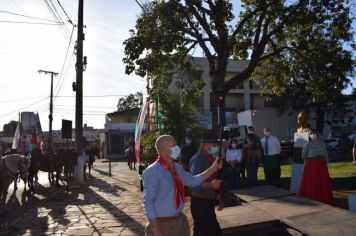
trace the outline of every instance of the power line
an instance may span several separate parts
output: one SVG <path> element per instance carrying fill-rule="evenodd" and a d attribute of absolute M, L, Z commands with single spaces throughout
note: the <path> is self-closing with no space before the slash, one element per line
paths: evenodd
<path fill-rule="evenodd" d="M 58 3 L 62 10 L 66 16 L 68 20 L 68 22 L 74 26 L 73 22 L 72 21 L 68 15 L 63 7 L 59 1 L 60 0 L 57 0 Z"/>
<path fill-rule="evenodd" d="M 59 20 L 61 19 L 60 15 L 58 15 L 57 16 L 58 12 L 56 9 L 54 10 L 52 9 L 55 8 L 55 7 L 52 1 L 51 3 L 53 7 L 53 8 L 52 8 L 50 4 L 47 0 L 43 0 L 43 1 L 45 4 L 47 8 L 55 20 L 56 22 L 60 22 L 64 20 Z M 62 26 L 63 27 L 59 26 L 60 29 L 66 38 L 69 38 L 69 31 L 66 27 Z M 57 14 L 56 13 L 57 11 Z"/>
<path fill-rule="evenodd" d="M 5 13 L 13 15 L 20 16 L 32 19 L 40 20 L 45 21 L 56 23 L 58 23 L 58 22 L 51 20 L 43 18 L 36 17 L 30 16 L 25 15 L 21 14 L 8 11 L 4 11 L 0 10 L 0 13 Z M 63 23 L 62 21 L 61 23 Z"/>
<path fill-rule="evenodd" d="M 13 113 L 17 113 L 22 110 L 37 104 L 41 102 L 42 102 L 48 98 L 48 96 L 46 96 L 46 97 L 39 100 L 35 102 L 23 107 L 19 109 L 17 109 L 13 111 L 0 116 L 0 118 L 13 114 Z"/>
<path fill-rule="evenodd" d="M 100 108 L 104 109 L 109 108 L 117 108 L 117 106 L 84 106 L 82 107 L 95 108 Z M 55 105 L 55 107 L 70 107 L 70 105 L 57 105 L 59 104 Z"/>
<path fill-rule="evenodd" d="M 71 34 L 69 44 L 68 42 L 68 46 L 67 48 L 65 57 L 62 67 L 60 74 L 60 76 L 57 82 L 56 87 L 57 88 L 58 88 L 58 91 L 57 91 L 56 95 L 58 95 L 60 90 L 60 86 L 59 89 L 58 87 L 59 84 L 62 78 L 62 74 L 64 70 L 65 64 L 67 60 L 69 50 L 71 43 L 74 30 L 74 26 L 73 26 Z"/>
<path fill-rule="evenodd" d="M 70 66 L 73 64 L 75 56 L 75 51 L 73 51 L 72 56 L 68 64 L 67 63 L 67 67 L 64 73 L 63 72 L 63 76 L 61 73 L 61 79 L 62 77 L 64 78 L 59 86 L 59 87 L 56 93 L 55 99 L 56 101 L 57 95 L 58 97 L 60 93 L 61 94 L 64 84 L 65 85 Z"/>
<path fill-rule="evenodd" d="M 106 97 L 122 97 L 127 96 L 130 94 L 127 94 L 123 95 L 94 95 L 82 96 L 85 97 L 91 97 L 95 98 Z M 74 96 L 70 95 L 68 96 L 55 96 L 58 97 L 63 97 L 61 98 L 70 97 L 76 97 L 73 95 Z"/>
<path fill-rule="evenodd" d="M 26 100 L 36 98 L 42 97 L 41 98 L 44 96 L 47 96 L 45 95 L 41 95 L 43 96 L 28 97 L 16 99 L 3 101 L 0 101 L 0 103 L 9 103 L 13 102 Z"/>
<path fill-rule="evenodd" d="M 18 21 L 12 21 L 4 20 L 0 20 L 0 22 L 5 23 L 10 23 L 25 24 L 41 25 L 61 25 L 65 24 L 63 22 L 61 23 L 62 22 L 54 23 L 48 23 L 34 22 Z"/>
<path fill-rule="evenodd" d="M 138 0 L 135 0 L 135 1 L 140 8 L 141 8 L 144 13 L 146 13 L 146 12 L 144 8 Z"/>

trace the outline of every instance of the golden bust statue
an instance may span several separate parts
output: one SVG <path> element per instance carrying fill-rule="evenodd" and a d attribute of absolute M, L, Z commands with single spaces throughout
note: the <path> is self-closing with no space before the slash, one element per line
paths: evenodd
<path fill-rule="evenodd" d="M 300 124 L 300 126 L 297 131 L 299 133 L 309 132 L 310 130 L 310 126 L 308 122 L 308 113 L 303 111 L 298 114 L 298 124 Z"/>

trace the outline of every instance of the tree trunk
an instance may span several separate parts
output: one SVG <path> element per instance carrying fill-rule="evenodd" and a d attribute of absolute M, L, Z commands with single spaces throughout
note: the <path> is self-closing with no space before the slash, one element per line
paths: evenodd
<path fill-rule="evenodd" d="M 317 131 L 321 134 L 323 134 L 324 125 L 325 119 L 324 121 L 325 112 L 322 108 L 318 107 L 317 106 L 316 115 L 316 127 Z"/>

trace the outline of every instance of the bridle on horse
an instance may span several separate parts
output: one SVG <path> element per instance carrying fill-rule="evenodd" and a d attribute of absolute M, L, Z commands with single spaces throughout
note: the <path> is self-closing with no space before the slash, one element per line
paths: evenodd
<path fill-rule="evenodd" d="M 2 162 L 3 160 L 3 164 L 6 170 L 8 175 L 10 175 L 10 177 L 16 178 L 18 174 L 19 173 L 14 173 L 7 165 L 5 160 L 3 157 Z M 22 166 L 21 165 L 24 164 L 25 164 L 25 165 L 27 169 L 28 161 L 26 158 L 20 157 L 20 163 L 20 168 L 18 168 L 21 176 L 23 176 L 24 175 Z"/>

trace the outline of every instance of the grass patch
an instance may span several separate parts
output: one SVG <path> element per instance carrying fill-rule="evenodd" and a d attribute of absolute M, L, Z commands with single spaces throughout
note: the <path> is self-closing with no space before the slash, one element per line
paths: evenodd
<path fill-rule="evenodd" d="M 328 168 L 329 172 L 332 182 L 333 189 L 341 190 L 345 189 L 356 189 L 356 166 L 352 165 L 351 161 L 344 161 L 340 162 L 328 163 Z M 282 188 L 289 189 L 290 181 L 291 174 L 292 170 L 291 164 L 282 164 L 281 167 L 281 184 L 280 182 Z M 264 174 L 263 167 L 260 166 L 258 170 L 258 178 L 259 182 L 264 182 L 265 179 Z"/>

